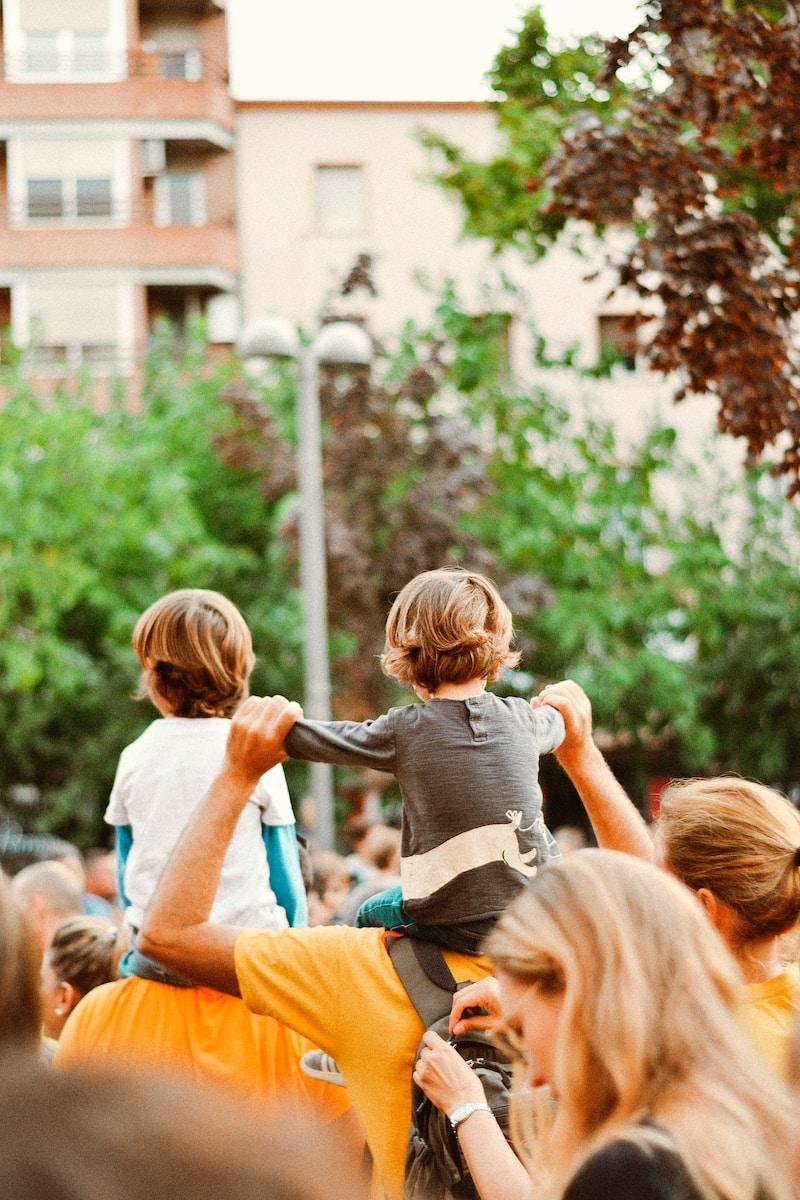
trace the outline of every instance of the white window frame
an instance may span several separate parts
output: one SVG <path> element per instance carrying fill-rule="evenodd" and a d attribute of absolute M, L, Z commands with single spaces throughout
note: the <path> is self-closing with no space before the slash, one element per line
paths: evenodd
<path fill-rule="evenodd" d="M 326 238 L 351 238 L 360 236 L 367 231 L 369 224 L 369 205 L 367 171 L 365 164 L 361 162 L 349 161 L 345 162 L 321 161 L 313 164 L 313 184 L 312 188 L 313 206 L 313 229 L 316 236 Z M 338 231 L 327 229 L 322 219 L 319 186 L 320 172 L 325 170 L 344 170 L 359 171 L 361 184 L 361 205 L 360 222 L 351 229 Z"/>
<path fill-rule="evenodd" d="M 117 140 L 114 145 L 114 157 L 110 175 L 96 176 L 78 172 L 58 175 L 55 171 L 48 178 L 61 178 L 64 212 L 61 217 L 28 217 L 28 180 L 44 176 L 28 175 L 25 168 L 23 143 L 17 139 L 9 139 L 7 143 L 7 200 L 11 226 L 15 228 L 53 228 L 122 227 L 130 225 L 131 217 L 130 173 L 131 167 L 131 142 Z M 90 178 L 111 178 L 111 212 L 109 216 L 77 215 L 77 181 Z"/>
<path fill-rule="evenodd" d="M 190 178 L 190 198 L 191 218 L 190 225 L 197 227 L 206 225 L 208 221 L 206 177 L 203 171 L 172 171 L 168 170 L 155 177 L 153 197 L 154 205 L 154 219 L 156 226 L 169 227 L 176 224 L 172 217 L 171 204 L 170 180 L 176 176 L 185 176 Z"/>
<path fill-rule="evenodd" d="M 129 282 L 117 282 L 117 335 L 113 353 L 108 362 L 91 363 L 86 361 L 86 349 L 96 345 L 105 345 L 111 343 L 72 343 L 66 346 L 63 363 L 68 372 L 85 364 L 94 376 L 108 376 L 114 374 L 130 374 L 135 366 L 136 334 L 136 308 L 135 285 Z M 29 346 L 31 334 L 31 316 L 29 291 L 25 282 L 11 285 L 11 323 L 12 337 L 15 345 L 23 347 Z M 37 367 L 34 353 L 24 365 L 28 375 L 46 374 L 41 365 Z M 104 284 L 109 281 L 99 276 L 84 279 L 86 283 Z"/>
<path fill-rule="evenodd" d="M 127 49 L 127 21 L 126 0 L 109 0 L 109 25 L 105 35 L 105 51 L 108 56 L 107 70 L 94 72 L 78 71 L 74 70 L 76 31 L 67 28 L 57 31 L 58 70 L 51 72 L 36 72 L 27 70 L 25 63 L 27 51 L 26 38 L 21 19 L 21 7 L 25 0 L 2 0 L 4 41 L 5 77 L 10 82 L 50 83 L 111 82 L 128 78 Z"/>

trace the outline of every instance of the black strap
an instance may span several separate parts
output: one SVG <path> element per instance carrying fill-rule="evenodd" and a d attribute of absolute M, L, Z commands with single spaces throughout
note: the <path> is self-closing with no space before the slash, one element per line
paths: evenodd
<path fill-rule="evenodd" d="M 450 1012 L 453 995 L 458 987 L 439 948 L 433 943 L 421 941 L 409 936 L 389 938 L 388 949 L 394 968 L 426 1029 Z"/>

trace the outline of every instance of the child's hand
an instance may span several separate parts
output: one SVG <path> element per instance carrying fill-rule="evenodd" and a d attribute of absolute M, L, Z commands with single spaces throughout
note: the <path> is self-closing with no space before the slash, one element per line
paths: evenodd
<path fill-rule="evenodd" d="M 225 769 L 227 773 L 253 780 L 253 786 L 266 771 L 286 759 L 287 755 L 283 748 L 284 739 L 295 722 L 303 716 L 300 705 L 279 696 L 265 698 L 251 697 L 243 703 L 234 716 L 229 733 L 226 751 Z"/>
<path fill-rule="evenodd" d="M 556 756 L 559 760 L 592 743 L 592 709 L 588 696 L 578 684 L 571 680 L 566 680 L 546 687 L 530 701 L 532 707 L 536 708 L 546 705 L 553 707 L 562 715 L 565 727 L 565 739 L 556 751 Z"/>

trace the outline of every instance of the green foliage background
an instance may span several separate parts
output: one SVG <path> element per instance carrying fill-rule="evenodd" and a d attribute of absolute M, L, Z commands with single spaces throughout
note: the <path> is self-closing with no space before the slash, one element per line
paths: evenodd
<path fill-rule="evenodd" d="M 738 770 L 788 787 L 800 781 L 797 677 L 800 670 L 800 520 L 769 479 L 756 475 L 713 489 L 680 459 L 670 427 L 653 427 L 638 446 L 621 445 L 610 424 L 568 409 L 548 391 L 513 386 L 504 368 L 491 322 L 476 325 L 452 291 L 442 299 L 430 330 L 406 328 L 396 356 L 375 369 L 387 379 L 441 348 L 440 403 L 458 408 L 477 430 L 485 484 L 480 501 L 459 518 L 465 544 L 477 542 L 494 556 L 501 585 L 508 585 L 524 654 L 523 666 L 500 685 L 525 695 L 547 680 L 571 675 L 586 688 L 613 752 L 639 773 Z M 0 801 L 10 813 L 13 785 L 33 783 L 43 796 L 27 825 L 91 844 L 101 835 L 101 817 L 119 751 L 152 717 L 145 704 L 130 700 L 138 676 L 129 636 L 138 614 L 159 594 L 179 586 L 210 586 L 226 592 L 240 605 L 252 629 L 259 660 L 252 690 L 301 695 L 301 624 L 294 547 L 284 534 L 292 484 L 266 491 L 264 457 L 270 446 L 221 396 L 238 374 L 235 362 L 209 362 L 198 330 L 181 352 L 165 332 L 154 340 L 135 407 L 117 392 L 98 405 L 88 379 L 69 380 L 54 395 L 36 390 L 16 361 L 1 369 L 0 434 Z M 290 380 L 278 379 L 259 396 L 278 426 L 287 426 L 293 400 Z M 410 441 L 407 460 L 392 463 L 401 492 L 414 478 L 415 450 Z M 254 455 L 220 453 L 232 435 Z M 331 612 L 333 638 L 341 638 L 347 622 Z M 426 512 L 415 516 L 424 534 Z M 451 557 L 464 554 L 456 540 Z"/>

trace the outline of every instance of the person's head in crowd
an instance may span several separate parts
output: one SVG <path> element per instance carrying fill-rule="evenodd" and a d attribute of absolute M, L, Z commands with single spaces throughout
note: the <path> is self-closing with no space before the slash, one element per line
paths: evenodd
<path fill-rule="evenodd" d="M 59 862 L 71 872 L 79 886 L 82 893 L 86 892 L 86 878 L 84 858 L 78 847 L 66 841 L 59 840 L 49 854 L 47 861 Z"/>
<path fill-rule="evenodd" d="M 328 1131 L 293 1113 L 265 1117 L 254 1108 L 236 1105 L 229 1096 L 173 1079 L 75 1068 L 48 1072 L 15 1062 L 5 1062 L 0 1073 L 0 1194 L 20 1200 L 73 1200 L 77 1197 L 101 1197 L 105 1200 L 192 1200 L 211 1196 L 216 1200 L 335 1200 L 344 1195 L 358 1200 L 361 1190 L 350 1160 Z"/>
<path fill-rule="evenodd" d="M 588 844 L 588 839 L 585 831 L 580 826 L 572 825 L 563 825 L 553 830 L 553 836 L 562 855 L 586 848 Z"/>
<path fill-rule="evenodd" d="M 56 929 L 67 917 L 79 915 L 83 910 L 83 892 L 74 871 L 59 861 L 43 861 L 24 868 L 12 880 L 12 890 L 18 902 L 25 912 L 38 940 L 42 954 L 47 949 Z"/>
<path fill-rule="evenodd" d="M 38 1047 L 41 1022 L 39 992 L 40 951 L 34 934 L 13 892 L 8 878 L 0 871 L 0 1052 L 34 1050 Z"/>
<path fill-rule="evenodd" d="M 381 875 L 398 875 L 400 866 L 400 853 L 401 837 L 399 831 L 383 824 L 372 824 L 366 833 L 361 844 L 361 856 Z"/>
<path fill-rule="evenodd" d="M 657 844 L 663 857 L 663 864 L 698 895 L 713 921 L 743 967 L 759 943 L 770 942 L 792 929 L 800 917 L 800 813 L 780 794 L 760 784 L 733 776 L 710 779 L 695 779 L 670 785 L 663 796 L 656 828 Z"/>
<path fill-rule="evenodd" d="M 625 854 L 592 849 L 546 865 L 501 917 L 486 946 L 500 981 L 503 1020 L 522 1048 L 531 1086 L 547 1084 L 559 1102 L 549 1134 L 524 1133 L 532 1152 L 532 1169 L 548 1171 L 553 1195 L 559 1195 L 587 1155 L 619 1137 L 646 1145 L 659 1137 L 682 1158 L 701 1195 L 747 1200 L 768 1192 L 772 1200 L 788 1200 L 789 1189 L 782 1179 L 790 1121 L 788 1098 L 744 1038 L 733 1013 L 742 984 L 733 959 L 690 892 L 663 870 Z"/>
<path fill-rule="evenodd" d="M 240 612 L 226 597 L 214 591 L 198 589 L 183 589 L 168 594 L 151 605 L 137 621 L 131 642 L 144 672 L 138 696 L 149 696 L 162 715 L 193 718 L 230 717 L 247 695 L 254 659 L 250 632 Z"/>
<path fill-rule="evenodd" d="M 328 924 L 336 918 L 349 893 L 351 877 L 343 857 L 334 851 L 317 851 L 312 856 L 314 874 L 312 886 L 308 893 L 309 915 L 309 924 L 314 925 Z"/>
<path fill-rule="evenodd" d="M 411 687 L 423 698 L 434 695 L 442 684 L 457 684 L 478 680 L 495 681 L 503 667 L 515 665 L 521 656 L 510 648 L 513 635 L 512 617 L 494 585 L 484 576 L 459 568 L 444 568 L 421 573 L 404 586 L 391 606 L 386 625 L 386 643 L 380 664 L 386 674 Z"/>
<path fill-rule="evenodd" d="M 99 847 L 95 847 L 86 851 L 84 858 L 86 885 L 86 891 L 109 902 L 114 902 L 117 896 L 116 859 L 113 851 Z"/>
<path fill-rule="evenodd" d="M 41 980 L 41 1002 L 43 1027 L 46 1035 L 57 1039 L 71 1011 L 82 997 L 94 988 L 115 979 L 120 947 L 117 926 L 99 917 L 81 916 L 67 919 L 57 928 L 42 963 Z"/>

